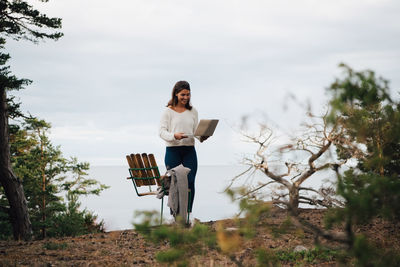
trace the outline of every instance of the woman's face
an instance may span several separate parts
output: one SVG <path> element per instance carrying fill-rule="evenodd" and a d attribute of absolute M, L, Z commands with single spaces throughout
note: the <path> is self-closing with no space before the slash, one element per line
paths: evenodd
<path fill-rule="evenodd" d="M 186 89 L 181 90 L 178 94 L 177 92 L 176 96 L 178 100 L 178 105 L 182 105 L 183 106 L 187 104 L 188 102 L 189 104 L 190 98 L 190 91 Z"/>

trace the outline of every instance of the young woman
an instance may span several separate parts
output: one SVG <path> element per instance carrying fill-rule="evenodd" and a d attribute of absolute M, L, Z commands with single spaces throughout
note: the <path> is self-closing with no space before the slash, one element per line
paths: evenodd
<path fill-rule="evenodd" d="M 188 209 L 191 213 L 195 194 L 195 178 L 197 170 L 197 157 L 195 147 L 195 140 L 193 135 L 198 123 L 198 114 L 196 109 L 191 106 L 190 99 L 190 86 L 188 82 L 184 81 L 178 81 L 175 85 L 172 91 L 172 95 L 163 114 L 161 119 L 159 132 L 160 136 L 166 143 L 165 165 L 167 169 L 171 169 L 181 164 L 191 170 L 188 175 L 188 184 L 191 191 L 191 197 Z M 203 137 L 200 137 L 200 143 L 207 139 Z"/>

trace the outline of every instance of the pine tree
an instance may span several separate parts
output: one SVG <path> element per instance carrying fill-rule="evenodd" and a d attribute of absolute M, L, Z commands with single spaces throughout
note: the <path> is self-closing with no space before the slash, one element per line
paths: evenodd
<path fill-rule="evenodd" d="M 17 176 L 21 178 L 27 199 L 29 212 L 32 223 L 33 232 L 36 237 L 44 238 L 48 236 L 75 235 L 102 229 L 102 223 L 96 223 L 96 216 L 86 210 L 80 211 L 79 197 L 83 195 L 98 194 L 107 187 L 95 180 L 87 178 L 89 168 L 89 164 L 85 162 L 80 162 L 75 158 L 68 159 L 64 157 L 59 147 L 53 145 L 47 135 L 52 126 L 43 120 L 35 118 L 25 118 L 23 122 L 10 125 L 10 136 L 12 163 L 13 168 Z M 7 235 L 7 228 L 0 233 L 3 237 Z M 3 199 L 1 192 L 0 199 Z"/>
<path fill-rule="evenodd" d="M 345 199 L 345 207 L 334 211 L 328 219 L 329 222 L 345 223 L 350 251 L 357 258 L 359 265 L 380 266 L 399 265 L 399 256 L 389 253 L 387 257 L 376 249 L 361 235 L 356 235 L 353 231 L 354 226 L 365 224 L 378 217 L 397 222 L 400 218 L 400 162 L 399 158 L 400 138 L 400 102 L 393 100 L 390 95 L 389 84 L 387 80 L 377 77 L 373 71 L 363 71 L 357 72 L 345 65 L 340 65 L 345 71 L 345 77 L 334 82 L 329 89 L 334 94 L 331 102 L 332 110 L 331 117 L 336 121 L 340 121 L 345 138 L 343 143 L 337 145 L 337 153 L 340 158 L 356 160 L 356 165 L 343 172 L 337 171 L 338 183 L 338 194 Z"/>
<path fill-rule="evenodd" d="M 22 185 L 20 180 L 13 172 L 10 160 L 8 124 L 8 119 L 12 111 L 7 104 L 12 98 L 7 98 L 7 92 L 11 90 L 18 90 L 28 83 L 27 80 L 19 79 L 10 74 L 10 70 L 6 65 L 9 55 L 0 51 L 0 61 L 1 66 L 0 73 L 0 171 L 0 183 L 3 188 L 8 201 L 8 205 L 2 207 L 9 215 L 13 228 L 13 234 L 15 239 L 31 239 L 31 223 L 29 217 L 27 205 Z M 53 30 L 61 28 L 61 19 L 48 17 L 29 5 L 27 1 L 15 0 L 12 1 L 0 0 L 0 50 L 4 50 L 4 46 L 7 36 L 16 40 L 24 39 L 36 42 L 43 39 L 51 39 L 56 40 L 62 36 L 62 34 Z"/>

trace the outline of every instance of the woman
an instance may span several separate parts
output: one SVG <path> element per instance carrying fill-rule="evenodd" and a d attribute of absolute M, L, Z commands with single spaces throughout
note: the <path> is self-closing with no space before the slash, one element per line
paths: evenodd
<path fill-rule="evenodd" d="M 188 184 L 191 191 L 188 210 L 191 214 L 195 192 L 195 178 L 197 170 L 197 158 L 196 151 L 194 146 L 195 140 L 193 135 L 198 123 L 198 114 L 196 109 L 190 105 L 190 86 L 188 82 L 184 81 L 178 81 L 175 85 L 172 91 L 172 96 L 167 105 L 167 107 L 162 116 L 160 124 L 160 137 L 165 140 L 166 144 L 165 165 L 167 169 L 171 169 L 181 164 L 191 170 L 188 175 Z M 203 142 L 207 138 L 203 137 L 200 137 L 200 142 Z"/>

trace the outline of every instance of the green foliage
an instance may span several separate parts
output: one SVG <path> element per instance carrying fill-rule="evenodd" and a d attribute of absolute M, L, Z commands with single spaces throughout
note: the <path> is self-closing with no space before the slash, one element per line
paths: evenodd
<path fill-rule="evenodd" d="M 254 237 L 256 233 L 255 229 L 258 224 L 263 221 L 262 218 L 265 218 L 268 214 L 271 208 L 270 204 L 258 200 L 242 199 L 240 202 L 240 209 L 245 210 L 245 216 L 244 220 L 239 220 L 239 224 L 241 231 L 245 237 L 249 238 Z"/>
<path fill-rule="evenodd" d="M 19 1 L 0 1 L 0 32 L 17 40 L 22 39 L 27 39 L 35 42 L 40 39 L 53 39 L 57 40 L 64 35 L 59 32 L 52 33 L 51 30 L 61 28 L 61 18 L 50 18 L 33 7 L 34 6 L 29 5 L 27 1 L 17 0 Z"/>
<path fill-rule="evenodd" d="M 85 209 L 82 211 L 79 210 L 80 204 L 77 200 L 77 196 L 75 199 L 68 201 L 67 207 L 65 211 L 55 215 L 48 230 L 48 236 L 77 236 L 89 233 L 104 232 L 104 222 L 96 222 L 97 216 L 90 212 Z"/>
<path fill-rule="evenodd" d="M 332 111 L 330 117 L 332 122 L 337 123 L 343 137 L 340 142 L 336 144 L 338 156 L 343 159 L 351 159 L 356 161 L 356 166 L 342 173 L 337 172 L 338 182 L 337 193 L 345 199 L 345 207 L 341 209 L 331 210 L 325 220 L 328 227 L 332 227 L 335 223 L 341 224 L 345 223 L 350 247 L 349 253 L 355 257 L 359 266 L 390 266 L 384 264 L 394 261 L 400 257 L 398 253 L 386 252 L 373 246 L 365 237 L 353 234 L 353 226 L 366 224 L 376 217 L 380 217 L 397 222 L 400 218 L 400 121 L 400 102 L 393 100 L 390 95 L 389 82 L 382 78 L 377 78 L 373 71 L 365 71 L 357 72 L 342 63 L 341 67 L 345 68 L 345 77 L 334 82 L 328 90 L 332 92 L 333 96 L 331 102 Z"/>
<path fill-rule="evenodd" d="M 68 246 L 68 244 L 66 243 L 60 243 L 50 242 L 46 242 L 43 246 L 44 249 L 51 250 L 63 250 L 67 248 Z"/>
<path fill-rule="evenodd" d="M 255 251 L 257 262 L 257 266 L 262 267 L 271 267 L 280 266 L 278 258 L 274 253 L 272 250 L 262 249 L 260 248 Z"/>
<path fill-rule="evenodd" d="M 338 250 L 325 249 L 316 247 L 314 249 L 295 252 L 290 250 L 273 250 L 259 249 L 256 251 L 256 255 L 258 266 L 279 266 L 282 264 L 294 264 L 297 266 L 306 266 L 310 264 L 314 264 L 330 262 L 335 261 L 343 257 L 342 252 Z"/>
<path fill-rule="evenodd" d="M 332 142 L 337 149 L 337 155 L 339 159 L 351 162 L 351 167 L 347 166 L 344 172 L 337 166 L 333 169 L 337 171 L 337 194 L 344 200 L 345 204 L 344 208 L 330 209 L 325 219 L 328 228 L 332 228 L 336 224 L 344 227 L 347 234 L 349 249 L 344 251 L 347 257 L 352 257 L 358 266 L 398 266 L 399 252 L 379 248 L 364 237 L 353 233 L 355 226 L 368 224 L 375 218 L 379 217 L 397 222 L 400 218 L 400 102 L 391 98 L 388 81 L 375 75 L 372 71 L 365 71 L 357 72 L 342 63 L 341 67 L 345 70 L 344 77 L 335 81 L 328 90 L 332 93 L 331 106 L 331 111 L 328 117 L 330 124 L 336 131 Z M 323 256 L 313 251 L 298 253 L 283 252 L 275 255 L 270 251 L 259 251 L 257 255 L 260 265 L 273 266 L 278 261 L 288 260 L 292 261 L 311 262 L 317 257 Z M 257 200 L 243 199 L 240 204 L 241 209 L 248 211 L 249 225 L 249 230 L 244 229 L 245 236 L 252 237 L 255 233 L 255 225 L 251 213 L 257 218 Z M 289 220 L 279 228 L 273 228 L 272 232 L 277 237 L 288 230 L 291 226 Z M 235 192 L 229 191 L 230 196 L 235 197 Z M 342 260 L 344 256 L 338 254 L 338 260 Z"/>
<path fill-rule="evenodd" d="M 179 249 L 171 248 L 171 249 L 163 251 L 157 253 L 156 258 L 156 260 L 162 263 L 173 263 L 182 259 L 184 255 L 184 251 Z"/>
<path fill-rule="evenodd" d="M 172 226 L 164 225 L 155 226 L 154 224 L 157 220 L 158 215 L 156 211 L 152 212 L 145 211 L 136 213 L 136 216 L 142 216 L 143 218 L 142 223 L 134 224 L 135 230 L 144 236 L 148 240 L 156 244 L 161 244 L 167 241 L 171 248 L 157 253 L 156 256 L 157 261 L 165 263 L 175 263 L 179 266 L 186 266 L 186 260 L 191 256 L 204 253 L 206 248 L 216 248 L 216 238 L 215 233 L 208 226 L 201 224 L 196 224 L 191 228 L 186 228 L 178 223 Z"/>
<path fill-rule="evenodd" d="M 330 103 L 333 110 L 337 114 L 345 115 L 350 115 L 352 109 L 358 106 L 363 108 L 376 106 L 386 101 L 391 102 L 389 85 L 388 81 L 380 77 L 377 77 L 373 71 L 369 70 L 359 72 L 355 71 L 345 64 L 343 63 L 339 65 L 344 71 L 345 76 L 341 79 L 336 79 L 328 89 L 334 95 Z"/>
<path fill-rule="evenodd" d="M 19 90 L 30 84 L 32 81 L 25 79 L 21 79 L 11 74 L 10 67 L 5 65 L 10 58 L 10 55 L 3 52 L 6 41 L 6 37 L 10 37 L 16 40 L 25 39 L 36 43 L 38 40 L 47 39 L 52 39 L 57 40 L 64 35 L 60 32 L 54 32 L 55 29 L 61 29 L 61 18 L 50 18 L 36 9 L 26 1 L 19 0 L 17 1 L 10 1 L 2 0 L 0 3 L 0 92 L 6 91 Z M 15 100 L 17 99 L 13 96 L 7 96 L 7 105 L 8 117 L 11 118 L 24 117 L 24 114 L 21 112 L 20 107 L 21 103 Z"/>
<path fill-rule="evenodd" d="M 23 88 L 31 83 L 31 81 L 27 79 L 20 79 L 15 76 L 11 74 L 10 67 L 6 65 L 10 58 L 9 54 L 1 52 L 4 49 L 5 39 L 0 37 L 0 93 L 3 89 L 7 92 L 14 90 L 19 90 Z M 21 103 L 16 100 L 14 96 L 8 96 L 6 100 L 7 104 L 8 117 L 11 118 L 22 117 L 23 115 L 20 109 Z"/>
<path fill-rule="evenodd" d="M 258 266 L 279 266 L 282 264 L 294 264 L 297 266 L 306 266 L 310 264 L 315 264 L 335 261 L 342 257 L 342 253 L 338 250 L 325 249 L 316 247 L 314 249 L 295 252 L 290 250 L 273 250 L 259 249 L 256 251 L 256 255 L 258 263 Z"/>
<path fill-rule="evenodd" d="M 7 93 L 12 90 L 19 90 L 32 81 L 24 79 L 20 79 L 11 74 L 9 67 L 6 63 L 10 57 L 7 53 L 3 53 L 6 37 L 10 37 L 15 40 L 26 39 L 36 43 L 38 40 L 47 39 L 59 39 L 63 34 L 53 30 L 61 28 L 61 19 L 57 18 L 50 18 L 33 7 L 27 1 L 19 0 L 11 0 L 13 1 L 1 0 L 0 5 L 0 93 L 2 99 L 0 105 L 7 109 L 2 111 L 3 118 L 0 127 L 2 133 L 0 137 L 3 148 L 0 157 L 6 159 L 1 167 L 3 172 L 10 172 L 9 176 L 2 176 L 1 182 L 4 187 L 11 188 L 18 191 L 17 197 L 9 198 L 9 206 L 16 210 L 6 211 L 10 217 L 14 217 L 11 221 L 13 226 L 14 238 L 18 238 L 31 239 L 31 224 L 26 205 L 25 196 L 22 188 L 14 179 L 8 178 L 14 176 L 12 169 L 10 165 L 8 146 L 9 146 L 9 138 L 7 130 L 9 118 L 20 118 L 25 117 L 20 108 L 20 103 L 15 101 L 15 97 L 11 96 L 7 97 Z M 11 209 L 6 206 L 1 206 L 3 213 L 5 209 Z M 46 227 L 44 218 L 42 227 Z M 1 236 L 7 231 L 3 231 L 0 235 Z M 42 2 L 47 2 L 47 0 L 42 0 Z M 5 192 L 0 192 L 2 196 Z M 45 218 L 44 213 L 41 217 Z M 7 190 L 8 194 L 11 191 Z"/>
<path fill-rule="evenodd" d="M 342 216 L 354 219 L 356 223 L 366 223 L 375 216 L 383 216 L 389 219 L 400 218 L 400 211 L 398 201 L 400 197 L 400 114 L 400 103 L 392 100 L 389 93 L 388 81 L 376 77 L 372 71 L 356 72 L 345 65 L 341 65 L 345 70 L 347 75 L 342 79 L 337 79 L 329 89 L 334 94 L 331 103 L 333 110 L 332 115 L 336 116 L 336 120 L 340 123 L 344 138 L 341 143 L 337 144 L 338 155 L 343 158 L 352 158 L 357 160 L 357 166 L 347 171 L 342 175 L 338 175 L 338 193 L 347 200 L 345 211 L 340 212 Z"/>
<path fill-rule="evenodd" d="M 327 218 L 328 226 L 331 226 L 333 222 L 340 222 L 347 218 L 356 224 L 364 224 L 379 216 L 391 220 L 396 220 L 399 215 L 400 204 L 398 200 L 399 199 L 400 185 L 400 180 L 395 177 L 380 176 L 376 174 L 370 173 L 360 174 L 356 175 L 353 169 L 346 171 L 343 177 L 339 176 L 338 179 L 338 188 L 337 192 L 346 200 L 346 206 L 342 209 L 335 210 L 335 212 L 331 211 L 331 215 Z"/>
<path fill-rule="evenodd" d="M 230 189 L 225 192 L 230 196 L 232 200 L 239 198 L 239 209 L 240 211 L 239 216 L 241 215 L 245 216 L 243 220 L 238 220 L 237 222 L 241 233 L 247 238 L 251 238 L 255 236 L 256 232 L 255 230 L 257 225 L 264 222 L 263 218 L 264 219 L 268 217 L 271 207 L 271 203 L 249 196 L 243 197 L 243 188 L 238 188 L 240 189 L 234 190 Z"/>
<path fill-rule="evenodd" d="M 16 175 L 22 180 L 27 201 L 34 234 L 36 237 L 55 236 L 73 236 L 91 232 L 103 231 L 104 222 L 96 222 L 96 216 L 86 210 L 80 211 L 79 196 L 93 194 L 97 195 L 108 187 L 95 180 L 87 178 L 89 168 L 89 164 L 85 162 L 81 163 L 76 158 L 66 159 L 62 154 L 60 147 L 55 147 L 50 141 L 47 135 L 51 125 L 43 120 L 32 118 L 25 118 L 23 122 L 10 125 L 10 150 L 12 158 L 12 166 Z M 3 193 L 0 190 L 0 203 L 4 198 L 3 205 L 7 206 Z M 9 234 L 6 226 L 0 233 L 5 236 Z M 6 214 L 0 212 L 0 217 L 6 218 Z M 7 225 L 9 221 L 2 221 L 1 223 Z"/>
<path fill-rule="evenodd" d="M 351 255 L 355 257 L 356 261 L 356 266 L 380 266 L 384 267 L 389 266 L 400 266 L 400 255 L 398 251 L 394 251 L 390 249 L 379 248 L 368 241 L 366 237 L 362 235 L 359 235 L 355 237 L 353 249 L 351 251 Z"/>
<path fill-rule="evenodd" d="M 292 251 L 291 252 L 287 251 L 277 251 L 276 254 L 279 260 L 283 261 L 294 262 L 298 262 L 298 261 L 307 263 L 324 262 L 331 261 L 335 260 L 340 253 L 339 251 L 335 250 L 316 248 L 315 249 L 309 250 L 300 251 L 296 252 Z"/>
<path fill-rule="evenodd" d="M 0 88 L 4 88 L 8 91 L 13 90 L 19 90 L 23 88 L 23 86 L 27 85 L 31 83 L 31 81 L 26 79 L 20 79 L 15 76 L 11 74 L 10 67 L 6 65 L 8 60 L 10 59 L 10 55 L 6 53 L 2 53 L 5 48 L 4 46 L 6 42 L 4 38 L 0 37 L 0 70 Z"/>

